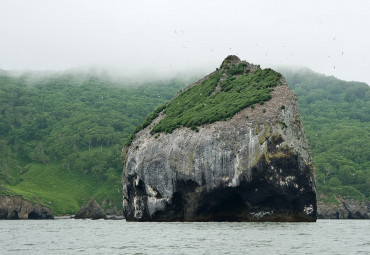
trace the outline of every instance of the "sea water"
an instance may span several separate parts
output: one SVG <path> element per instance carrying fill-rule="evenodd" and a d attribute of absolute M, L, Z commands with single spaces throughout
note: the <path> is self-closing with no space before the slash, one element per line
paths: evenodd
<path fill-rule="evenodd" d="M 266 255 L 273 254 L 370 254 L 370 220 L 319 220 L 315 223 L 276 223 L 266 222 L 262 223 L 232 222 L 184 223 L 179 222 L 169 223 L 151 223 L 127 222 L 123 220 L 90 220 L 59 219 L 55 220 L 18 220 L 12 221 L 6 220 L 0 221 L 0 254 L 262 254 Z"/>

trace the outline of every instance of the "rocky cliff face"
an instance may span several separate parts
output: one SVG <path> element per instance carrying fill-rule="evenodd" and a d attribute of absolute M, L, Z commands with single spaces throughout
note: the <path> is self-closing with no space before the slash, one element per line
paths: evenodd
<path fill-rule="evenodd" d="M 27 201 L 20 199 L 22 198 L 5 196 L 0 198 L 0 219 L 55 219 L 49 208 L 40 206 L 41 205 L 31 203 Z"/>
<path fill-rule="evenodd" d="M 201 126 L 195 131 L 188 128 L 178 128 L 169 133 L 156 136 L 150 134 L 153 127 L 166 115 L 163 111 L 149 126 L 137 133 L 131 145 L 123 149 L 124 174 L 123 178 L 124 196 L 124 214 L 127 220 L 136 221 L 315 221 L 317 208 L 313 165 L 308 142 L 305 136 L 298 109 L 296 96 L 287 85 L 285 80 L 282 76 L 271 93 L 272 100 L 243 109 L 227 121 L 219 121 Z M 237 57 L 228 57 L 216 72 L 223 72 L 227 66 L 242 63 Z M 250 73 L 259 70 L 259 67 L 243 61 L 244 66 Z M 185 89 L 184 91 L 194 86 L 200 86 L 202 80 Z M 220 87 L 216 86 L 215 94 Z"/>
<path fill-rule="evenodd" d="M 370 202 L 366 201 L 360 202 L 353 199 L 337 198 L 337 203 L 323 203 L 322 201 L 318 202 L 318 210 L 317 215 L 319 219 L 370 219 Z"/>

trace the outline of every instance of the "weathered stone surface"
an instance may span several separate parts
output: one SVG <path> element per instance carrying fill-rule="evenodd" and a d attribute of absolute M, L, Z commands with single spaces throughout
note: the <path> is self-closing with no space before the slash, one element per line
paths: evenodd
<path fill-rule="evenodd" d="M 337 198 L 337 203 L 333 203 L 327 204 L 323 203 L 322 201 L 318 202 L 318 210 L 317 215 L 319 219 L 370 219 L 370 202 L 366 201 L 362 202 L 352 199 Z"/>
<path fill-rule="evenodd" d="M 88 205 L 86 206 L 81 207 L 79 211 L 75 216 L 74 218 L 77 219 L 105 219 L 106 217 L 106 213 L 100 206 L 93 198 L 90 198 Z"/>
<path fill-rule="evenodd" d="M 295 93 L 289 89 L 284 78 L 280 78 L 279 84 L 271 93 L 272 99 L 261 105 L 255 105 L 255 109 L 245 108 L 228 121 L 221 121 L 199 127 L 199 133 L 187 128 L 176 129 L 170 134 L 162 134 L 156 138 L 150 134 L 151 128 L 164 116 L 161 115 L 149 126 L 138 133 L 130 146 L 123 149 L 122 156 L 124 164 L 123 189 L 124 195 L 124 214 L 127 221 L 315 221 L 317 212 L 314 170 L 310 150 L 300 118 Z M 258 66 L 247 63 L 249 70 L 258 70 Z M 232 57 L 231 64 L 235 63 L 236 59 Z M 189 86 L 197 86 L 198 82 Z"/>
<path fill-rule="evenodd" d="M 18 197 L 2 196 L 0 199 L 0 219 L 55 219 L 49 208 L 40 206 L 41 205 L 31 203 L 31 202 L 22 199 Z"/>

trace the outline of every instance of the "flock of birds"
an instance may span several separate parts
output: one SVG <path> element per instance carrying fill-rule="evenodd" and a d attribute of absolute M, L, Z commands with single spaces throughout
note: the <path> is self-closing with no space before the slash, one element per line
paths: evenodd
<path fill-rule="evenodd" d="M 181 44 L 182 48 L 187 49 L 188 49 L 188 44 L 189 46 L 190 42 L 188 39 Z M 175 30 L 177 29 L 173 30 L 174 34 L 178 36 L 181 34 L 185 34 L 183 30 Z M 215 49 L 210 47 L 209 50 L 210 51 L 213 53 L 217 52 L 216 51 Z M 228 48 L 229 52 L 233 52 L 233 48 L 229 47 Z M 334 41 L 338 38 L 333 36 L 332 41 Z M 255 47 L 259 47 L 259 43 L 255 43 Z M 336 65 L 334 63 L 333 67 L 334 71 L 336 69 Z M 281 45 L 282 48 L 286 48 L 288 46 L 284 45 Z M 266 57 L 270 55 L 269 54 L 267 51 L 265 54 Z M 344 51 L 341 51 L 341 55 L 343 56 L 344 55 Z M 292 56 L 296 55 L 294 53 L 290 53 L 291 57 Z M 161 51 L 161 55 L 165 55 L 165 53 Z M 140 49 L 139 51 L 138 49 L 137 53 L 141 53 Z M 331 58 L 330 54 L 326 57 Z M 151 63 L 155 64 L 156 62 L 154 61 Z M 234 54 L 238 56 L 238 53 L 236 53 Z M 280 59 L 280 63 L 282 62 Z M 189 61 L 186 62 L 189 63 Z"/>
<path fill-rule="evenodd" d="M 189 41 L 186 41 L 183 45 L 182 43 L 182 47 L 186 49 L 188 48 L 187 43 L 188 45 Z M 177 36 L 178 33 L 184 33 L 183 29 L 178 32 L 177 30 L 174 30 L 174 32 Z M 209 48 L 210 51 L 214 53 L 216 51 L 213 48 Z M 338 38 L 334 37 L 331 39 L 334 41 Z M 228 48 L 231 53 L 233 49 L 229 47 L 230 48 Z M 286 45 L 283 45 L 280 47 L 285 48 L 286 48 Z M 257 47 L 260 45 L 257 43 L 254 45 Z M 336 67 L 337 66 L 333 65 L 333 69 L 336 69 Z M 343 50 L 341 53 L 342 57 L 344 54 Z M 296 54 L 292 53 L 289 55 L 293 56 Z M 268 56 L 268 54 L 266 51 L 265 56 Z M 328 58 L 332 57 L 329 54 Z M 238 53 L 235 54 L 238 55 Z"/>

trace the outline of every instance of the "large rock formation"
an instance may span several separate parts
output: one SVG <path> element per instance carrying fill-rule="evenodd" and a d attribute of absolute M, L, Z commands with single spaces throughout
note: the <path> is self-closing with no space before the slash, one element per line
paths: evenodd
<path fill-rule="evenodd" d="M 279 76 L 279 80 L 272 88 L 270 100 L 245 108 L 226 120 L 218 121 L 193 128 L 178 127 L 169 133 L 151 134 L 153 127 L 169 113 L 167 108 L 147 126 L 137 133 L 130 146 L 124 148 L 122 154 L 124 165 L 123 187 L 124 197 L 124 214 L 127 221 L 315 221 L 317 212 L 314 172 L 310 149 L 302 125 L 294 92 L 289 89 L 284 78 Z M 236 56 L 229 56 L 214 74 L 222 74 L 212 95 L 221 92 L 220 84 L 232 74 L 234 79 L 257 72 L 261 67 L 240 61 Z M 178 96 L 196 86 L 202 86 L 210 75 L 197 82 L 190 85 L 177 95 Z M 240 64 L 244 71 L 226 71 Z M 253 84 L 258 90 L 258 84 Z"/>
<path fill-rule="evenodd" d="M 93 198 L 90 198 L 90 199 L 87 206 L 85 206 L 81 207 L 79 211 L 75 216 L 74 218 L 77 219 L 104 219 L 108 216 L 106 216 L 106 212 L 100 206 Z"/>
<path fill-rule="evenodd" d="M 34 204 L 28 201 L 22 199 L 18 197 L 2 196 L 4 197 L 0 197 L 0 219 L 55 219 L 49 208 L 40 206 L 39 204 Z"/>

